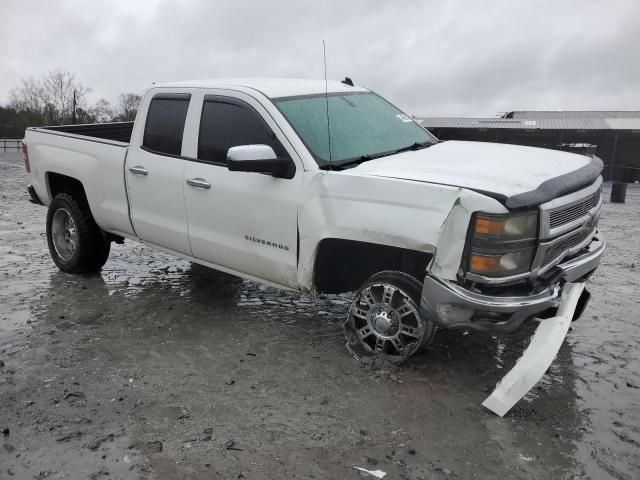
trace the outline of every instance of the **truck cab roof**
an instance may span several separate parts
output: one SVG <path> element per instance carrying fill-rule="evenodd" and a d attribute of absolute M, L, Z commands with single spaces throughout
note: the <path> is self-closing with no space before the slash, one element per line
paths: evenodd
<path fill-rule="evenodd" d="M 231 78 L 229 79 L 215 79 L 195 80 L 155 84 L 153 88 L 200 88 L 204 89 L 219 88 L 247 88 L 255 90 L 272 99 L 286 97 L 324 94 L 325 92 L 332 93 L 367 92 L 368 90 L 359 86 L 351 86 L 338 81 L 327 81 L 315 79 L 271 78 Z"/>

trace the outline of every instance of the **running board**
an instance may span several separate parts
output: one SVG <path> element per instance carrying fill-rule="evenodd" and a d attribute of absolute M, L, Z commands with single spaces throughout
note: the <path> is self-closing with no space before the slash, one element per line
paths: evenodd
<path fill-rule="evenodd" d="M 482 405 L 502 417 L 541 379 L 555 358 L 566 336 L 579 300 L 585 287 L 585 283 L 566 283 L 563 288 L 560 304 L 556 316 L 548 319 L 541 320 L 529 345 L 516 364 L 497 385 L 495 389 Z"/>

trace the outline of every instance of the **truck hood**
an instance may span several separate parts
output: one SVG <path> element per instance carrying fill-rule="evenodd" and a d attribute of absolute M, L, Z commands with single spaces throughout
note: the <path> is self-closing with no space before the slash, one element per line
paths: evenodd
<path fill-rule="evenodd" d="M 355 174 L 433 183 L 457 186 L 484 193 L 500 200 L 509 208 L 517 208 L 542 203 L 558 196 L 575 190 L 596 180 L 602 169 L 602 163 L 598 158 L 554 150 L 505 144 L 463 141 L 445 141 L 421 150 L 406 152 L 365 162 L 348 171 Z"/>

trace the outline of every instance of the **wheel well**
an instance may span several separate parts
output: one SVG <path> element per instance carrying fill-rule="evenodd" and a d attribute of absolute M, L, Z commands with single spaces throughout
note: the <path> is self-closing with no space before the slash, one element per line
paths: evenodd
<path fill-rule="evenodd" d="M 92 214 L 83 185 L 79 180 L 69 176 L 53 172 L 47 172 L 46 178 L 49 190 L 51 196 L 51 200 L 60 193 L 66 193 L 71 195 L 78 203 L 82 207 L 88 210 Z M 122 244 L 124 240 L 124 238 L 120 236 L 106 232 L 102 232 L 107 241 L 114 241 L 115 243 Z"/>
<path fill-rule="evenodd" d="M 358 241 L 330 238 L 320 242 L 316 256 L 314 268 L 314 287 L 318 292 L 327 293 L 339 293 L 357 290 L 367 278 L 376 273 L 385 270 L 391 270 L 403 272 L 422 282 L 428 264 L 433 254 L 403 248 Z"/>
<path fill-rule="evenodd" d="M 82 205 L 87 206 L 88 202 L 84 188 L 80 181 L 70 176 L 52 172 L 47 172 L 47 182 L 52 200 L 58 193 L 68 193 L 78 202 Z"/>

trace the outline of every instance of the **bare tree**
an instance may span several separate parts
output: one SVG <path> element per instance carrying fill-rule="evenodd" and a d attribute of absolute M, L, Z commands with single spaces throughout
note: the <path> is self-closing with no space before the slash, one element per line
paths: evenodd
<path fill-rule="evenodd" d="M 95 122 L 104 123 L 113 121 L 116 115 L 114 109 L 110 103 L 106 99 L 102 98 L 96 102 L 96 103 L 88 112 Z"/>
<path fill-rule="evenodd" d="M 140 95 L 132 93 L 122 93 L 119 98 L 118 115 L 116 120 L 121 121 L 134 121 L 137 113 L 138 108 L 142 98 Z"/>
<path fill-rule="evenodd" d="M 113 105 L 107 100 L 102 98 L 93 105 L 89 105 L 87 97 L 90 92 L 76 77 L 73 72 L 54 70 L 40 78 L 29 77 L 21 80 L 20 85 L 10 91 L 9 98 L 9 107 L 19 114 L 23 113 L 32 118 L 41 118 L 40 122 L 47 124 L 58 124 L 84 122 L 134 121 L 142 97 L 134 93 L 126 93 L 120 94 L 117 105 Z"/>
<path fill-rule="evenodd" d="M 39 82 L 31 77 L 27 79 L 22 79 L 20 86 L 13 89 L 10 92 L 9 106 L 15 110 L 22 111 L 43 112 L 46 103 L 43 99 L 44 95 L 42 87 Z"/>
<path fill-rule="evenodd" d="M 87 111 L 87 95 L 90 90 L 82 85 L 76 78 L 74 73 L 65 71 L 55 70 L 50 72 L 45 76 L 38 79 L 31 77 L 21 80 L 21 85 L 10 91 L 9 105 L 19 111 L 34 111 L 42 113 L 48 123 L 61 124 L 74 120 L 77 109 Z"/>

